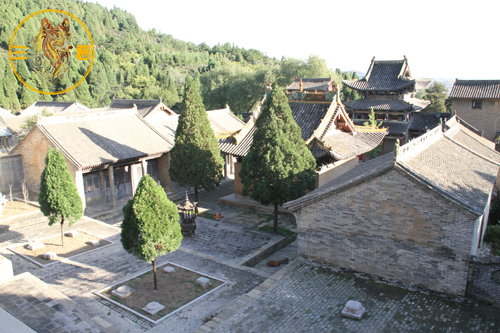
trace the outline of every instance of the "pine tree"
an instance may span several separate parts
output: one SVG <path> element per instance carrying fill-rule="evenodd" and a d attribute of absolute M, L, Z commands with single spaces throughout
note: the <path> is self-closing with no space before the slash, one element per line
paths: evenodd
<path fill-rule="evenodd" d="M 423 111 L 426 112 L 437 112 L 442 113 L 447 112 L 447 107 L 446 109 L 445 101 L 447 98 L 447 93 L 448 91 L 445 85 L 439 82 L 435 81 L 429 88 L 425 89 L 425 99 L 430 101 L 432 103 L 426 107 Z"/>
<path fill-rule="evenodd" d="M 40 205 L 40 209 L 45 216 L 48 216 L 50 226 L 57 222 L 61 223 L 61 238 L 62 246 L 64 246 L 64 224 L 67 220 L 70 226 L 82 217 L 83 210 L 81 197 L 80 197 L 75 183 L 72 176 L 67 167 L 65 157 L 57 150 L 49 147 L 45 160 L 45 167 L 41 175 L 40 182 L 40 192 L 38 201 Z"/>
<path fill-rule="evenodd" d="M 173 181 L 177 181 L 180 186 L 185 186 L 194 187 L 195 191 L 195 201 L 198 202 L 198 189 L 212 190 L 215 186 L 219 186 L 222 179 L 222 175 L 224 161 L 220 154 L 220 150 L 218 146 L 218 142 L 210 125 L 207 114 L 197 87 L 197 81 L 191 77 L 187 77 L 185 87 L 184 96 L 175 137 L 175 145 L 171 151 L 171 157 L 169 173 Z"/>
<path fill-rule="evenodd" d="M 369 119 L 368 122 L 364 122 L 363 125 L 375 129 L 377 129 L 382 125 L 383 121 L 377 122 L 375 113 L 373 108 L 371 108 L 371 111 L 369 115 Z M 382 143 L 378 144 L 374 149 L 369 152 L 368 151 L 368 155 L 374 158 L 378 157 L 382 151 Z"/>
<path fill-rule="evenodd" d="M 4 86 L 5 96 L 9 104 L 8 108 L 12 109 L 14 111 L 19 111 L 21 108 L 16 91 L 18 87 L 18 83 L 16 78 L 12 70 L 9 66 L 5 68 L 4 80 L 3 84 Z"/>
<path fill-rule="evenodd" d="M 121 242 L 125 250 L 145 262 L 152 262 L 154 278 L 154 290 L 157 291 L 156 262 L 156 257 L 175 251 L 180 245 L 183 238 L 179 222 L 179 215 L 176 205 L 168 199 L 163 189 L 147 174 L 140 181 L 134 197 L 123 208 L 124 219 L 122 223 Z"/>
<path fill-rule="evenodd" d="M 239 175 L 244 186 L 242 194 L 247 195 L 264 205 L 274 204 L 274 231 L 277 232 L 278 205 L 305 195 L 307 189 L 311 190 L 315 189 L 316 177 L 315 171 L 316 161 L 301 137 L 301 130 L 294 120 L 287 98 L 280 87 L 274 83 L 270 94 L 266 99 L 261 114 L 258 118 L 256 124 L 257 129 L 255 133 L 252 145 L 247 155 L 243 160 L 242 167 Z"/>

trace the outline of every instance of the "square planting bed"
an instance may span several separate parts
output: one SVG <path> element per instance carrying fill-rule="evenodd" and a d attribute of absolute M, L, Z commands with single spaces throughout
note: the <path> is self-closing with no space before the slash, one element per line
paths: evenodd
<path fill-rule="evenodd" d="M 66 259 L 70 259 L 114 244 L 112 241 L 106 240 L 82 230 L 77 229 L 64 233 L 64 247 L 61 246 L 61 234 L 30 241 L 12 248 L 7 249 L 41 267 L 46 267 L 54 264 Z M 48 254 L 53 252 L 52 256 Z"/>
<path fill-rule="evenodd" d="M 158 323 L 173 314 L 179 311 L 203 297 L 224 286 L 227 282 L 216 278 L 187 268 L 176 264 L 167 263 L 157 267 L 157 271 L 158 291 L 154 291 L 153 275 L 152 268 L 133 277 L 95 292 L 96 295 L 154 324 Z"/>

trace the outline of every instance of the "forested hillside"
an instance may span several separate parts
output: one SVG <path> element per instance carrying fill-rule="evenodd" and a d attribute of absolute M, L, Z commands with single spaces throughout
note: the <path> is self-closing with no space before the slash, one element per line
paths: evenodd
<path fill-rule="evenodd" d="M 241 48 L 230 43 L 211 47 L 203 43 L 198 45 L 178 40 L 167 34 L 159 33 L 153 29 L 147 32 L 140 29 L 132 13 L 116 8 L 109 10 L 100 5 L 81 1 L 59 0 L 0 0 L 0 107 L 19 111 L 37 100 L 54 100 L 63 101 L 76 100 L 89 107 L 100 107 L 109 105 L 112 97 L 120 98 L 151 99 L 160 97 L 170 107 L 177 109 L 186 75 L 198 77 L 204 104 L 207 109 L 224 108 L 227 103 L 234 112 L 249 112 L 262 99 L 266 82 L 275 81 L 283 87 L 289 84 L 297 77 L 332 77 L 341 84 L 341 72 L 331 72 L 324 60 L 313 55 L 306 61 L 291 58 L 271 59 L 258 50 Z M 8 45 L 15 28 L 25 17 L 40 10 L 50 8 L 61 9 L 74 15 L 83 21 L 90 31 L 94 41 L 96 53 L 92 69 L 84 82 L 70 92 L 59 95 L 49 95 L 39 94 L 25 87 L 16 78 L 10 66 L 8 56 Z M 82 69 L 73 60 L 67 73 L 69 84 L 75 84 Z M 30 84 L 43 91 L 43 83 L 34 73 L 30 72 Z M 39 28 L 33 23 L 30 28 L 34 35 Z M 350 92 L 344 89 L 345 98 L 350 98 Z"/>

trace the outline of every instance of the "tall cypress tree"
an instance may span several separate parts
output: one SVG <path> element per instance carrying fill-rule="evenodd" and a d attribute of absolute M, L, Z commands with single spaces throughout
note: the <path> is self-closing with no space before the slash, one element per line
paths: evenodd
<path fill-rule="evenodd" d="M 195 201 L 198 202 L 198 189 L 202 188 L 208 190 L 212 190 L 215 186 L 219 186 L 223 175 L 223 169 L 224 161 L 220 154 L 220 150 L 218 146 L 218 142 L 212 129 L 198 90 L 196 80 L 189 76 L 186 81 L 184 92 L 184 96 L 175 137 L 175 145 L 171 151 L 171 159 L 169 172 L 173 181 L 177 181 L 182 186 L 194 187 L 195 191 Z"/>
<path fill-rule="evenodd" d="M 147 262 L 152 262 L 154 278 L 154 290 L 157 290 L 156 263 L 156 258 L 160 255 L 164 255 L 177 249 L 180 245 L 183 238 L 179 222 L 179 215 L 176 205 L 168 199 L 163 189 L 147 174 L 140 181 L 134 197 L 123 207 L 124 219 L 122 224 L 121 241 L 124 249 L 141 260 Z"/>
<path fill-rule="evenodd" d="M 61 234 L 62 246 L 64 246 L 64 224 L 67 220 L 70 226 L 82 217 L 83 211 L 82 202 L 75 183 L 68 169 L 64 156 L 57 150 L 49 147 L 45 160 L 45 167 L 41 175 L 40 182 L 40 190 L 39 199 L 40 209 L 45 216 L 48 216 L 50 226 L 57 222 L 61 223 Z"/>
<path fill-rule="evenodd" d="M 280 87 L 274 82 L 270 95 L 267 97 L 256 123 L 257 130 L 254 135 L 252 146 L 243 161 L 239 175 L 244 186 L 242 193 L 265 205 L 274 204 L 274 231 L 277 232 L 278 205 L 305 195 L 307 189 L 311 190 L 315 189 L 316 177 L 315 171 L 316 161 L 301 137 L 301 130 L 294 120 L 287 98 Z"/>

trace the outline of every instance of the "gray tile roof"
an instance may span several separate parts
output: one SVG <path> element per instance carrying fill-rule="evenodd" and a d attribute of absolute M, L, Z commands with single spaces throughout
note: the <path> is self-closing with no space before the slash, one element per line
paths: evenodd
<path fill-rule="evenodd" d="M 445 136 L 426 149 L 415 156 L 403 160 L 402 164 L 408 167 L 419 176 L 423 178 L 453 200 L 461 203 L 477 214 L 482 215 L 494 185 L 499 168 L 498 164 L 488 160 L 479 157 L 473 152 L 458 145 Z"/>
<path fill-rule="evenodd" d="M 108 111 L 114 111 L 126 109 L 132 109 L 135 105 L 140 115 L 145 118 L 149 115 L 153 114 L 157 110 L 161 109 L 165 111 L 170 115 L 175 115 L 175 113 L 164 104 L 162 102 L 161 98 L 157 99 L 149 100 L 123 99 L 113 99 L 111 103 L 108 108 Z"/>
<path fill-rule="evenodd" d="M 359 99 L 351 102 L 345 102 L 345 106 L 349 109 L 356 110 L 361 110 L 370 111 L 373 107 L 374 111 L 391 111 L 395 112 L 410 111 L 413 109 L 413 105 L 406 102 L 402 100 L 375 100 L 363 99 Z"/>
<path fill-rule="evenodd" d="M 315 142 L 310 149 L 316 159 L 321 157 L 330 155 L 337 160 L 345 160 L 372 150 L 382 141 L 386 134 L 386 132 L 362 132 L 352 133 L 342 132 L 328 136 L 324 140 L 324 145 Z"/>
<path fill-rule="evenodd" d="M 294 119 L 301 129 L 302 133 L 302 139 L 306 141 L 311 138 L 315 131 L 321 123 L 327 112 L 331 104 L 332 103 L 321 103 L 299 102 L 294 102 L 290 101 L 289 103 Z"/>
<path fill-rule="evenodd" d="M 296 78 L 295 81 L 286 88 L 288 90 L 299 90 L 300 88 L 300 80 L 302 80 L 302 86 L 303 90 L 309 90 L 313 91 L 315 90 L 322 91 L 326 91 L 330 88 L 332 88 L 332 83 L 331 78 Z"/>
<path fill-rule="evenodd" d="M 72 102 L 43 101 L 37 101 L 21 112 L 22 117 L 26 115 L 41 114 L 44 109 L 48 112 L 54 114 L 62 112 L 76 112 L 86 110 L 90 109 L 89 108 L 81 104 L 76 101 Z"/>
<path fill-rule="evenodd" d="M 76 166 L 84 169 L 99 166 L 103 164 L 161 154 L 170 151 L 174 142 L 170 142 L 150 125 L 134 110 L 123 111 L 122 111 L 42 118 L 37 124 L 37 128 Z M 24 141 L 18 146 L 22 145 Z"/>
<path fill-rule="evenodd" d="M 29 116 L 16 116 L 12 117 L 8 116 L 10 117 L 0 117 L 0 124 L 3 124 L 11 130 L 12 132 L 19 133 L 22 131 L 21 126 Z"/>
<path fill-rule="evenodd" d="M 235 142 L 233 138 L 227 136 L 242 129 L 245 123 L 240 120 L 227 108 L 225 109 L 207 111 L 208 118 L 215 135 L 218 138 L 221 151 L 228 153 L 227 149 L 231 149 Z M 150 124 L 163 135 L 173 142 L 175 141 L 175 133 L 177 128 L 179 115 L 177 115 L 168 117 L 168 120 L 156 122 L 157 121 L 150 121 Z M 234 154 L 232 154 L 238 156 L 240 155 Z"/>
<path fill-rule="evenodd" d="M 500 166 L 500 154 L 482 144 L 479 136 L 457 123 L 444 133 L 440 126 L 400 147 L 396 161 L 393 154 L 387 154 L 355 168 L 322 187 L 309 193 L 303 197 L 285 204 L 284 207 L 293 210 L 323 199 L 345 189 L 369 180 L 388 170 L 395 168 L 399 170 L 401 174 L 411 178 L 431 190 L 460 206 L 464 209 L 478 216 L 482 215 L 494 186 Z"/>
<path fill-rule="evenodd" d="M 418 112 L 411 113 L 411 116 L 409 130 L 424 132 L 435 127 L 439 125 L 440 121 L 444 121 L 453 115 L 450 113 L 434 113 Z"/>
<path fill-rule="evenodd" d="M 500 99 L 500 80 L 456 80 L 453 86 L 449 95 L 450 98 L 479 99 Z"/>
<path fill-rule="evenodd" d="M 226 109 L 214 110 L 207 111 L 207 115 L 210 122 L 212 128 L 217 138 L 218 137 L 225 136 L 236 132 L 242 129 L 245 123 L 239 119 L 227 108 Z"/>
<path fill-rule="evenodd" d="M 373 60 L 365 77 L 355 81 L 350 81 L 344 80 L 341 82 L 351 88 L 360 91 L 395 91 L 403 89 L 414 89 L 415 80 L 411 79 L 408 64 L 406 59 L 402 60 L 392 61 L 377 61 Z"/>
<path fill-rule="evenodd" d="M 409 122 L 403 121 L 383 121 L 380 127 L 381 128 L 387 128 L 388 130 L 387 136 L 396 137 L 403 137 L 405 136 L 407 131 L 410 124 Z M 354 124 L 358 126 L 364 126 L 364 123 L 368 121 L 369 120 L 363 119 L 356 119 L 352 121 L 354 122 Z"/>
<path fill-rule="evenodd" d="M 254 125 L 240 143 L 236 144 L 236 140 L 232 137 L 222 138 L 224 139 L 219 139 L 219 146 L 222 152 L 235 156 L 244 157 L 248 152 L 253 142 L 253 137 L 257 129 Z"/>

